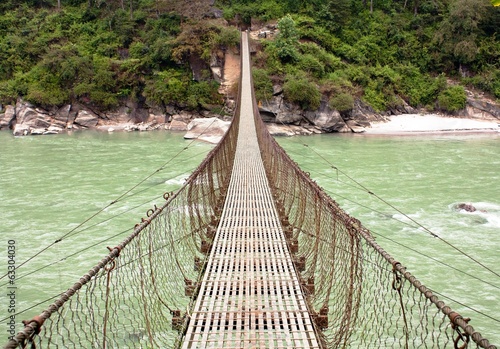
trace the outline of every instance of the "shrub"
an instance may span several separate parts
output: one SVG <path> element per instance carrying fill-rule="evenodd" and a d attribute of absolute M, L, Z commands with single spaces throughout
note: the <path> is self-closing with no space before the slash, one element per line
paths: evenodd
<path fill-rule="evenodd" d="M 317 86 L 306 78 L 297 76 L 289 77 L 283 86 L 284 96 L 290 102 L 299 104 L 303 109 L 314 110 L 318 109 L 320 105 L 321 99 L 321 95 L 319 90 Z"/>
<path fill-rule="evenodd" d="M 218 92 L 218 84 L 212 80 L 211 82 L 205 81 L 201 81 L 199 82 L 193 82 L 188 86 L 187 93 L 187 103 L 188 107 L 192 109 L 196 109 L 202 107 L 206 109 L 210 109 L 210 106 L 222 104 L 222 99 Z"/>
<path fill-rule="evenodd" d="M 325 68 L 324 66 L 314 55 L 310 54 L 305 54 L 300 57 L 298 64 L 299 68 L 304 71 L 310 73 L 317 78 L 321 78 L 325 73 Z"/>
<path fill-rule="evenodd" d="M 368 87 L 364 89 L 364 99 L 375 111 L 379 112 L 385 110 L 387 106 L 386 96 L 384 94 L 380 89 L 373 84 L 369 84 L 369 86 Z"/>
<path fill-rule="evenodd" d="M 231 27 L 227 28 L 225 27 L 221 27 L 219 32 L 216 38 L 216 44 L 217 44 L 223 47 L 223 48 L 234 47 L 238 46 L 240 42 L 240 33 L 238 29 L 236 28 Z"/>
<path fill-rule="evenodd" d="M 331 108 L 336 110 L 340 112 L 345 112 L 353 109 L 354 105 L 354 99 L 351 94 L 345 93 L 340 93 L 330 99 L 329 104 Z"/>
<path fill-rule="evenodd" d="M 465 108 L 467 99 L 466 95 L 465 90 L 462 86 L 452 86 L 447 88 L 440 93 L 438 97 L 438 108 L 445 111 L 454 112 Z"/>
<path fill-rule="evenodd" d="M 253 80 L 255 92 L 256 99 L 259 101 L 265 101 L 271 99 L 273 94 L 273 87 L 272 82 L 266 70 L 262 69 L 254 68 L 252 71 Z"/>

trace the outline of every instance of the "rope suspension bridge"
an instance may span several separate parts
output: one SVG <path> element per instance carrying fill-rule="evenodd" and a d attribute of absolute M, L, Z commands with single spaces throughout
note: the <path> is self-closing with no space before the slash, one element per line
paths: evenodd
<path fill-rule="evenodd" d="M 253 90 L 247 33 L 242 33 L 241 50 L 241 74 L 237 109 L 228 132 L 177 192 L 165 194 L 163 206 L 151 208 L 129 236 L 39 315 L 24 323 L 24 329 L 8 342 L 4 348 L 320 348 L 496 348 L 469 324 L 469 320 L 454 311 L 378 245 L 370 232 L 357 220 L 346 213 L 305 173 L 293 162 L 269 134 L 259 115 Z"/>

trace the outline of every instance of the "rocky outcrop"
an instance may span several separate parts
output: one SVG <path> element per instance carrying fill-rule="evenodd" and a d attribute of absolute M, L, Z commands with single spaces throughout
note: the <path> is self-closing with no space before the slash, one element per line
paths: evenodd
<path fill-rule="evenodd" d="M 469 96 L 467 99 L 467 104 L 465 112 L 467 116 L 472 118 L 487 119 L 495 119 L 500 120 L 500 106 L 489 100 L 484 98 L 478 99 Z"/>
<path fill-rule="evenodd" d="M 97 115 L 89 111 L 85 110 L 80 110 L 77 115 L 77 116 L 74 121 L 74 124 L 76 124 L 85 128 L 92 128 L 96 127 L 99 121 L 99 119 Z"/>
<path fill-rule="evenodd" d="M 370 124 L 367 117 L 360 110 L 355 113 L 359 117 L 349 115 L 344 118 L 338 111 L 331 109 L 326 101 L 322 101 L 319 109 L 314 111 L 305 111 L 299 108 L 298 106 L 285 101 L 283 95 L 278 90 L 278 94 L 274 96 L 269 102 L 259 104 L 259 111 L 265 122 L 280 124 L 302 126 L 312 126 L 323 132 L 362 132 L 364 127 L 368 127 Z"/>
<path fill-rule="evenodd" d="M 3 113 L 0 113 L 0 129 L 5 128 L 11 128 L 12 122 L 14 121 L 15 117 L 15 107 L 10 105 L 8 105 Z"/>

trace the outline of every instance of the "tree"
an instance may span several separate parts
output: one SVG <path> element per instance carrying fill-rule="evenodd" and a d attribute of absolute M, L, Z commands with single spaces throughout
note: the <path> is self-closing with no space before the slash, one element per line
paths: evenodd
<path fill-rule="evenodd" d="M 442 23 L 436 35 L 438 43 L 444 51 L 453 57 L 461 69 L 463 64 L 469 63 L 473 61 L 478 53 L 477 39 L 481 32 L 479 25 L 485 14 L 488 7 L 491 6 L 487 0 L 456 0 L 450 5 L 449 15 Z"/>
<path fill-rule="evenodd" d="M 209 0 L 156 0 L 156 5 L 157 11 L 161 13 L 166 12 L 175 12 L 183 17 L 195 19 L 200 19 L 204 17 L 209 13 L 211 6 Z"/>
<path fill-rule="evenodd" d="M 299 55 L 296 46 L 298 39 L 298 32 L 296 28 L 295 23 L 291 16 L 287 15 L 279 20 L 277 24 L 278 30 L 279 28 L 279 33 L 276 38 L 275 43 L 277 49 L 277 53 L 280 59 L 284 62 L 292 62 L 297 61 Z"/>

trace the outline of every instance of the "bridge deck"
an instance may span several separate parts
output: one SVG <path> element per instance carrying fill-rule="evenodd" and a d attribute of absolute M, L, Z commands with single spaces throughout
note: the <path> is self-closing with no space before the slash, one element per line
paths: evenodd
<path fill-rule="evenodd" d="M 242 85 L 240 126 L 234 166 L 226 200 L 196 304 L 184 339 L 183 348 L 320 348 L 316 336 L 284 236 L 277 212 L 273 202 L 257 142 L 252 106 L 249 54 L 247 36 L 243 32 L 242 49 Z"/>

